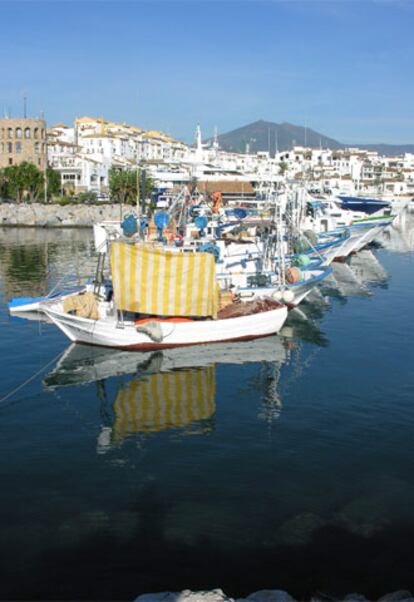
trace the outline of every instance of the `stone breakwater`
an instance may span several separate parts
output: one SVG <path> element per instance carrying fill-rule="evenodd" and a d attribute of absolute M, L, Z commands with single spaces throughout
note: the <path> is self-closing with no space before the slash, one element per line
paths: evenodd
<path fill-rule="evenodd" d="M 0 226 L 56 227 L 90 227 L 95 223 L 106 220 L 119 220 L 121 212 L 120 206 L 107 204 L 97 205 L 68 205 L 50 204 L 2 203 L 0 206 Z M 129 213 L 134 208 L 127 205 L 122 205 L 122 215 Z"/>
<path fill-rule="evenodd" d="M 181 592 L 164 592 L 149 594 L 144 594 L 137 597 L 134 602 L 297 602 L 286 591 L 280 590 L 261 590 L 253 593 L 244 598 L 240 598 L 234 599 L 229 597 L 220 589 L 216 589 L 209 591 L 197 591 L 185 590 Z M 370 602 L 365 596 L 357 593 L 353 593 L 341 598 L 335 598 L 322 594 L 314 596 L 310 599 L 310 602 Z M 414 602 L 411 592 L 404 590 L 399 590 L 379 598 L 377 602 Z"/>

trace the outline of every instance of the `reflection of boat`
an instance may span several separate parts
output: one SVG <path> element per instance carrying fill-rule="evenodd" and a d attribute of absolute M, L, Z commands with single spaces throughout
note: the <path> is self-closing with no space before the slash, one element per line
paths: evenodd
<path fill-rule="evenodd" d="M 368 249 L 363 249 L 356 255 L 350 258 L 349 264 L 351 269 L 360 281 L 365 284 L 378 285 L 385 285 L 388 279 L 388 275 L 386 271 L 372 251 Z"/>
<path fill-rule="evenodd" d="M 190 370 L 177 370 L 170 372 L 161 372 L 144 377 L 133 379 L 120 388 L 113 404 L 114 419 L 112 437 L 114 444 L 130 434 L 142 432 L 157 432 L 170 428 L 182 428 L 194 423 L 211 418 L 215 412 L 215 396 L 216 390 L 214 365 Z"/>
<path fill-rule="evenodd" d="M 380 238 L 380 243 L 387 249 L 399 253 L 408 253 L 414 251 L 414 216 L 408 211 L 406 211 L 401 214 L 400 219 L 384 232 L 382 234 Z"/>
<path fill-rule="evenodd" d="M 98 452 L 103 453 L 130 435 L 159 432 L 168 429 L 184 429 L 185 434 L 200 434 L 212 429 L 211 419 L 215 413 L 216 369 L 217 364 L 239 364 L 251 362 L 260 364 L 260 372 L 268 367 L 266 405 L 268 415 L 271 409 L 275 417 L 280 412 L 281 402 L 276 391 L 280 366 L 286 361 L 289 352 L 282 337 L 274 336 L 242 343 L 231 343 L 200 346 L 196 348 L 171 349 L 138 354 L 130 352 L 76 345 L 71 345 L 59 361 L 54 370 L 43 380 L 47 387 L 71 386 L 96 382 L 98 395 L 101 400 L 101 415 L 105 418 L 98 439 Z M 116 380 L 116 392 L 112 402 L 108 398 L 107 378 L 134 374 L 133 379 Z M 273 395 L 269 395 L 271 382 Z"/>
<path fill-rule="evenodd" d="M 51 387 L 84 384 L 120 375 L 170 371 L 176 369 L 209 366 L 216 363 L 237 364 L 266 361 L 271 362 L 284 362 L 286 358 L 286 350 L 281 337 L 272 336 L 266 338 L 238 343 L 226 343 L 210 345 L 203 345 L 192 348 L 187 347 L 160 351 L 145 352 L 138 355 L 130 351 L 123 351 L 72 344 L 58 362 L 54 370 L 44 379 L 44 384 Z"/>

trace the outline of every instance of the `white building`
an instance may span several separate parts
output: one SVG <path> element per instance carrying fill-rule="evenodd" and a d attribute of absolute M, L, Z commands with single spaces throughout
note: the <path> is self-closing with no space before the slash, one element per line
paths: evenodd
<path fill-rule="evenodd" d="M 414 154 L 409 154 L 399 157 L 380 157 L 377 152 L 355 148 L 339 149 L 319 149 L 296 146 L 288 151 L 277 152 L 273 157 L 268 152 L 248 153 L 244 154 L 220 150 L 216 135 L 211 145 L 202 144 L 200 126 L 197 127 L 195 145 L 190 146 L 160 131 L 148 131 L 123 123 L 117 123 L 91 117 L 83 117 L 75 120 L 73 128 L 60 123 L 48 130 L 48 163 L 62 174 L 62 190 L 71 188 L 76 192 L 92 190 L 98 193 L 107 193 L 109 186 L 108 175 L 111 168 L 134 169 L 143 165 L 160 188 L 175 188 L 187 184 L 194 179 L 205 182 L 243 182 L 253 184 L 257 189 L 277 187 L 285 180 L 306 182 L 316 188 L 351 194 L 414 194 Z"/>

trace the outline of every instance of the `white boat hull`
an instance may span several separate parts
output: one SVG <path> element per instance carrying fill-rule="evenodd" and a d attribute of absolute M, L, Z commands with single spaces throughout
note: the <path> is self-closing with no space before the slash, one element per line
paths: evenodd
<path fill-rule="evenodd" d="M 331 268 L 324 267 L 312 270 L 304 270 L 304 274 L 308 276 L 305 280 L 281 286 L 280 284 L 260 287 L 245 287 L 239 289 L 242 301 L 249 301 L 265 297 L 270 297 L 281 301 L 285 303 L 290 307 L 296 307 L 303 301 L 318 284 L 332 272 Z"/>
<path fill-rule="evenodd" d="M 162 349 L 173 347 L 223 342 L 247 340 L 278 333 L 287 318 L 287 307 L 282 305 L 277 308 L 239 317 L 215 320 L 199 320 L 184 322 L 156 321 L 157 327 L 162 332 L 159 341 L 142 332 L 137 332 L 135 322 L 126 322 L 121 325 L 116 323 L 113 317 L 104 319 L 94 320 L 79 317 L 63 312 L 59 304 L 51 304 L 43 309 L 46 314 L 66 335 L 73 342 L 116 348 L 141 350 Z"/>
<path fill-rule="evenodd" d="M 369 223 L 351 226 L 351 235 L 338 250 L 335 258 L 345 258 L 352 254 L 359 251 L 372 241 L 387 227 L 392 223 L 393 218 L 391 219 L 386 219 L 379 223 Z"/>

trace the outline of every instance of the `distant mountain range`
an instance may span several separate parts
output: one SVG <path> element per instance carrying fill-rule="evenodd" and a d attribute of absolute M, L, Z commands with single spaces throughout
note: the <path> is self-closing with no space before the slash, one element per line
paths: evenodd
<path fill-rule="evenodd" d="M 324 135 L 311 129 L 285 122 L 280 124 L 268 121 L 260 120 L 218 136 L 218 141 L 221 148 L 228 151 L 245 153 L 247 149 L 251 154 L 260 151 L 269 151 L 273 156 L 276 149 L 280 151 L 289 150 L 294 146 L 304 146 L 316 148 L 323 148 L 338 149 L 355 146 L 359 148 L 378 151 L 381 155 L 397 155 L 407 152 L 414 153 L 414 144 L 395 145 L 387 144 L 345 144 Z"/>

